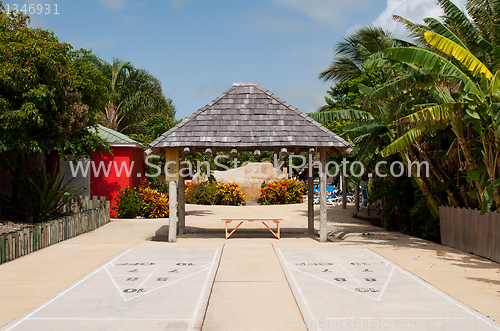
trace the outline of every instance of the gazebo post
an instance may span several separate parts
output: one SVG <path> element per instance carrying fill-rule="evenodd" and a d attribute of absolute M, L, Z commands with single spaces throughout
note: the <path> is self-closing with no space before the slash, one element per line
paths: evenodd
<path fill-rule="evenodd" d="M 309 163 L 308 168 L 308 177 L 307 181 L 308 185 L 308 234 L 311 234 L 310 235 L 314 234 L 314 192 L 313 188 L 314 178 L 314 169 L 313 165 Z M 309 155 L 315 150 L 313 149 L 309 149 Z M 309 156 L 308 160 L 312 162 L 312 157 L 310 156 Z"/>
<path fill-rule="evenodd" d="M 348 190 L 347 181 L 347 176 L 343 176 L 342 179 L 343 192 L 342 197 L 342 209 L 346 209 L 347 197 L 347 188 Z"/>
<path fill-rule="evenodd" d="M 320 161 L 321 165 L 320 172 L 320 242 L 327 242 L 327 206 L 326 187 L 327 183 L 326 166 L 326 148 L 321 146 L 320 151 Z"/>
<path fill-rule="evenodd" d="M 360 203 L 359 198 L 359 182 L 360 181 L 356 182 L 355 193 L 355 212 L 358 212 L 360 208 L 359 203 Z"/>
<path fill-rule="evenodd" d="M 169 181 L 169 202 L 175 201 L 175 204 L 169 203 L 169 222 L 168 243 L 175 243 L 177 234 L 177 205 L 177 185 L 175 181 Z"/>
<path fill-rule="evenodd" d="M 180 152 L 181 157 L 180 160 L 179 178 L 178 195 L 178 223 L 179 227 L 178 231 L 180 235 L 185 233 L 185 179 L 182 170 L 183 170 L 182 163 L 185 159 L 185 151 L 181 147 Z"/>

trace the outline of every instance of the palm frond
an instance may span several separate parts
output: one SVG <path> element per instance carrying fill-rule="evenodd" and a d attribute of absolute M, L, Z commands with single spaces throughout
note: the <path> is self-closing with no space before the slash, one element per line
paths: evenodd
<path fill-rule="evenodd" d="M 449 76 L 456 76 L 460 78 L 463 84 L 463 91 L 466 93 L 470 93 L 478 96 L 484 100 L 484 96 L 480 90 L 471 79 L 452 63 L 439 55 L 424 49 L 413 47 L 408 47 L 406 48 L 392 48 L 385 51 L 386 56 L 391 59 L 422 66 L 422 67 L 427 68 L 438 74 Z"/>
<path fill-rule="evenodd" d="M 424 32 L 424 36 L 428 43 L 430 44 L 440 51 L 456 59 L 475 76 L 480 74 L 488 79 L 492 79 L 493 75 L 487 67 L 476 57 L 468 50 L 451 40 L 443 36 L 431 31 Z"/>
<path fill-rule="evenodd" d="M 308 115 L 315 120 L 319 122 L 326 122 L 338 120 L 346 120 L 354 122 L 355 121 L 363 121 L 372 120 L 374 116 L 370 113 L 362 110 L 344 109 L 346 110 L 336 110 L 324 112 L 320 112 L 310 113 Z"/>
<path fill-rule="evenodd" d="M 319 78 L 324 81 L 337 80 L 342 80 L 353 79 L 361 76 L 362 72 L 356 63 L 350 59 L 346 57 L 336 57 L 332 62 L 329 68 L 323 71 L 319 74 Z"/>
<path fill-rule="evenodd" d="M 423 137 L 423 136 L 444 128 L 449 125 L 446 123 L 433 123 L 425 122 L 417 125 L 401 136 L 395 140 L 381 151 L 381 155 L 385 157 L 389 156 L 402 150 L 410 146 Z"/>
<path fill-rule="evenodd" d="M 467 49 L 466 45 L 464 45 L 460 39 L 447 27 L 445 25 L 435 18 L 429 17 L 431 18 L 425 18 L 424 21 L 429 27 L 432 31 L 449 39 L 453 41 L 461 46 L 466 49 Z"/>

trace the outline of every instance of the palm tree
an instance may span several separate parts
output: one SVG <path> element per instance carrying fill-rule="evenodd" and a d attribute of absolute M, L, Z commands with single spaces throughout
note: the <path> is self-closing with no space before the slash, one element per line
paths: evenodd
<path fill-rule="evenodd" d="M 108 102 L 102 114 L 102 121 L 104 125 L 114 130 L 130 132 L 135 124 L 147 118 L 153 114 L 160 114 L 173 119 L 175 116 L 175 110 L 171 100 L 166 98 L 163 94 L 160 82 L 146 70 L 136 68 L 129 62 L 114 58 L 112 65 L 95 56 L 95 64 L 109 80 L 108 92 L 109 98 Z"/>
<path fill-rule="evenodd" d="M 385 48 L 391 47 L 386 38 L 392 38 L 392 34 L 380 28 L 366 26 L 359 29 L 345 38 L 335 46 L 335 56 L 329 68 L 321 72 L 318 77 L 324 81 L 335 80 L 344 81 L 360 77 L 364 70 L 361 64 L 374 55 L 383 52 Z"/>

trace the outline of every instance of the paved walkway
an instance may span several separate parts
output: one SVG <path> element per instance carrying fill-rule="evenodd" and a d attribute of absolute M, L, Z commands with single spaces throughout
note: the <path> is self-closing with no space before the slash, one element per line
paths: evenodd
<path fill-rule="evenodd" d="M 97 230 L 49 247 L 0 266 L 0 292 L 2 296 L 0 303 L 0 326 L 7 324 L 125 251 L 129 249 L 185 249 L 203 248 L 220 249 L 222 252 L 203 321 L 203 330 L 287 330 L 301 325 L 304 315 L 301 311 L 281 265 L 277 250 L 295 249 L 332 250 L 368 250 L 412 273 L 431 285 L 487 317 L 500 322 L 500 265 L 485 259 L 420 239 L 386 231 L 350 217 L 353 211 L 353 205 L 344 210 L 339 207 L 328 207 L 329 230 L 335 242 L 321 243 L 305 234 L 307 219 L 307 204 L 287 206 L 254 206 L 236 207 L 187 205 L 187 234 L 180 236 L 176 245 L 150 239 L 162 239 L 169 220 L 117 220 Z M 229 239 L 225 241 L 222 218 L 241 217 L 267 218 L 278 217 L 285 219 L 281 240 L 274 239 L 267 229 L 258 224 L 246 224 Z M 332 309 L 339 303 L 332 297 Z"/>

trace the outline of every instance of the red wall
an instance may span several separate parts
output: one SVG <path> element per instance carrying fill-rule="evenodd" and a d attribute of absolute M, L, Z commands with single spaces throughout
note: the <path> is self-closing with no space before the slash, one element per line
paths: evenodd
<path fill-rule="evenodd" d="M 110 203 L 111 207 L 117 206 L 115 199 L 118 193 L 118 188 L 125 189 L 126 186 L 134 187 L 139 186 L 144 177 L 143 166 L 143 149 L 132 147 L 123 147 L 115 146 L 110 148 L 113 155 L 93 153 L 93 162 L 96 170 L 98 170 L 100 164 L 103 164 L 98 175 L 91 167 L 91 196 L 105 196 Z M 103 172 L 104 168 L 108 169 L 111 161 L 117 162 L 111 165 L 109 174 L 106 178 Z M 110 209 L 110 216 L 115 217 L 117 213 L 114 209 Z M 126 173 L 127 168 L 130 172 L 130 178 Z M 120 177 L 117 172 L 122 168 Z M 132 161 L 134 162 L 132 167 Z"/>

